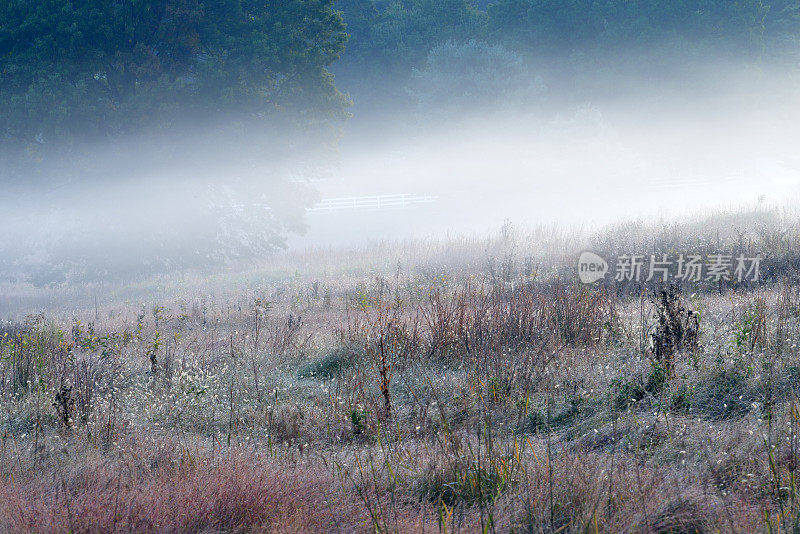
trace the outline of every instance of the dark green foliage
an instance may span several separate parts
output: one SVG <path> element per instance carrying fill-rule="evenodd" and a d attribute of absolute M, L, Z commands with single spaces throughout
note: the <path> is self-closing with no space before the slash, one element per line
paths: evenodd
<path fill-rule="evenodd" d="M 459 466 L 452 472 L 435 472 L 417 482 L 414 492 L 421 498 L 425 498 L 434 503 L 443 503 L 448 506 L 465 505 L 472 505 L 484 501 L 490 500 L 506 488 L 508 482 L 501 471 L 484 467 L 475 462 L 465 466 Z M 446 478 L 447 475 L 453 479 Z"/>
<path fill-rule="evenodd" d="M 281 109 L 295 109 L 304 116 L 315 117 L 341 113 L 344 102 L 325 69 L 343 53 L 346 36 L 340 15 L 332 8 L 332 0 L 254 2 L 246 0 L 175 0 L 108 2 L 92 0 L 80 2 L 63 0 L 10 0 L 0 4 L 0 141 L 6 146 L 31 147 L 72 144 L 84 140 L 103 139 L 125 133 L 170 127 L 181 117 L 212 118 L 220 112 L 263 116 Z"/>
<path fill-rule="evenodd" d="M 344 371 L 353 365 L 356 355 L 352 350 L 345 347 L 340 347 L 326 354 L 322 357 L 302 367 L 297 376 L 302 379 L 310 378 L 329 379 L 337 377 Z"/>
<path fill-rule="evenodd" d="M 521 57 L 499 45 L 471 41 L 461 44 L 450 41 L 432 48 L 428 55 L 423 68 L 414 70 L 413 79 L 410 90 L 422 112 L 428 115 L 446 115 L 448 111 L 462 112 L 465 106 L 476 100 L 497 105 L 505 99 L 512 97 L 534 97 L 539 89 L 535 79 L 528 75 L 527 68 Z"/>
<path fill-rule="evenodd" d="M 650 374 L 648 376 L 647 381 L 645 386 L 645 390 L 657 396 L 663 389 L 669 378 L 667 372 L 663 366 L 657 364 L 652 366 Z"/>
<path fill-rule="evenodd" d="M 643 385 L 641 380 L 619 377 L 611 382 L 611 396 L 612 408 L 617 411 L 625 410 L 643 400 L 648 394 L 659 399 L 664 399 L 668 404 L 667 408 L 676 413 L 687 413 L 692 405 L 692 395 L 693 389 L 685 383 L 681 383 L 669 396 L 668 389 L 670 379 L 664 367 L 657 363 L 653 363 Z"/>
<path fill-rule="evenodd" d="M 410 74 L 409 67 L 421 65 L 431 48 L 449 40 L 461 41 L 481 37 L 486 21 L 486 14 L 475 7 L 470 0 L 413 0 L 406 2 L 367 2 L 363 0 L 339 0 L 335 5 L 344 12 L 344 18 L 351 36 L 351 41 L 348 45 L 347 60 L 363 64 L 371 64 L 390 71 L 400 69 Z"/>
<path fill-rule="evenodd" d="M 82 1 L 60 0 L 9 0 L 0 5 L 0 183 L 42 186 L 42 196 L 31 208 L 31 221 L 58 209 L 60 225 L 1 243 L 0 271 L 19 268 L 36 286 L 56 285 L 78 277 L 88 280 L 107 279 L 110 273 L 127 277 L 215 264 L 282 248 L 288 234 L 303 231 L 305 208 L 316 199 L 308 184 L 286 180 L 286 170 L 302 155 L 292 171 L 311 173 L 329 151 L 350 101 L 337 90 L 327 68 L 341 56 L 348 35 L 332 0 L 168 0 Z M 34 249 L 49 259 L 41 265 L 17 267 L 13 261 Z M 17 201 L 12 188 L 6 210 Z M 43 191 L 58 183 L 58 193 Z"/>
<path fill-rule="evenodd" d="M 47 0 L 9 0 L 0 4 L 0 138 L 5 146 L 23 147 L 30 156 L 41 152 L 42 147 L 88 138 L 101 139 L 146 128 L 166 129 L 180 117 L 236 112 L 262 117 L 278 111 L 294 111 L 293 117 L 314 118 L 342 115 L 346 100 L 338 93 L 326 68 L 342 57 L 349 34 L 345 64 L 379 70 L 377 77 L 390 72 L 409 78 L 414 67 L 422 69 L 432 49 L 447 42 L 485 41 L 489 46 L 501 44 L 525 56 L 604 52 L 611 48 L 651 50 L 654 41 L 673 40 L 722 48 L 731 52 L 760 54 L 773 43 L 796 43 L 800 29 L 800 10 L 789 0 L 727 2 L 719 0 L 661 2 L 654 0 L 499 0 L 488 5 L 467 0 L 408 0 L 400 2 L 369 0 L 337 0 L 334 10 L 333 0 L 255 2 L 247 0 L 129 0 L 122 2 Z"/>
<path fill-rule="evenodd" d="M 354 408 L 350 410 L 350 417 L 353 435 L 355 436 L 359 436 L 363 435 L 366 428 L 366 416 L 370 413 L 359 409 Z"/>
<path fill-rule="evenodd" d="M 621 411 L 626 409 L 642 400 L 647 393 L 645 387 L 635 380 L 620 377 L 613 380 L 611 384 L 611 388 L 612 406 L 614 410 Z"/>
<path fill-rule="evenodd" d="M 652 362 L 649 373 L 642 383 L 642 379 L 619 377 L 611 382 L 611 398 L 612 408 L 617 411 L 625 410 L 643 400 L 648 394 L 660 399 L 670 382 L 670 377 L 664 366 L 657 362 Z M 679 412 L 685 412 L 690 405 L 691 397 L 691 392 L 684 383 L 677 390 L 671 397 L 671 408 Z"/>
<path fill-rule="evenodd" d="M 685 414 L 690 412 L 692 405 L 692 399 L 693 389 L 683 382 L 672 395 L 671 410 L 676 413 L 680 413 Z"/>
<path fill-rule="evenodd" d="M 446 81 L 445 87 L 457 84 L 463 73 L 450 76 L 456 64 L 450 64 L 440 73 L 432 72 L 428 55 L 448 41 L 456 48 L 474 40 L 488 47 L 503 45 L 506 54 L 518 54 L 533 75 L 544 75 L 544 85 L 560 93 L 543 95 L 515 94 L 519 101 L 530 106 L 548 99 L 576 96 L 590 86 L 619 93 L 620 77 L 634 73 L 632 81 L 669 78 L 670 73 L 681 77 L 692 76 L 721 57 L 757 62 L 777 58 L 791 59 L 796 52 L 800 35 L 800 8 L 789 0 L 698 1 L 614 0 L 505 0 L 485 1 L 455 0 L 405 0 L 400 2 L 377 0 L 336 0 L 351 37 L 342 61 L 335 65 L 340 84 L 348 89 L 363 112 L 384 114 L 388 104 L 391 110 L 413 111 L 415 102 L 409 95 L 431 92 L 412 79 L 414 70 L 425 71 L 425 79 Z M 476 91 L 467 85 L 465 95 L 455 90 L 452 96 L 462 99 L 462 112 L 484 103 L 469 96 Z M 493 84 L 482 84 L 489 91 Z M 611 82 L 604 79 L 611 72 Z M 488 99 L 504 98 L 499 94 Z"/>
<path fill-rule="evenodd" d="M 746 372 L 738 366 L 730 368 L 721 369 L 704 378 L 695 388 L 692 398 L 692 412 L 711 420 L 720 420 L 744 415 L 749 411 L 753 402 L 757 400 L 756 392 L 748 386 Z"/>
<path fill-rule="evenodd" d="M 544 412 L 540 410 L 535 410 L 530 413 L 523 431 L 534 433 L 557 431 L 567 429 L 574 436 L 577 425 L 596 413 L 599 407 L 599 403 L 593 399 L 581 396 L 574 396 L 570 398 L 568 403 L 555 413 L 548 415 Z"/>
<path fill-rule="evenodd" d="M 625 410 L 641 401 L 649 394 L 656 397 L 660 395 L 669 381 L 669 377 L 664 367 L 654 362 L 646 379 L 642 384 L 642 379 L 637 377 L 633 378 L 621 377 L 614 379 L 611 383 L 610 391 L 612 408 L 617 411 Z"/>
<path fill-rule="evenodd" d="M 465 0 L 411 0 L 400 2 L 369 0 L 338 0 L 335 5 L 342 11 L 351 39 L 346 57 L 348 63 L 373 66 L 391 71 L 401 68 L 420 67 L 429 49 L 447 41 L 464 42 L 474 39 L 484 40 L 492 44 L 502 44 L 526 55 L 541 56 L 602 52 L 619 49 L 635 52 L 653 50 L 659 43 L 672 42 L 673 53 L 696 47 L 697 52 L 724 51 L 756 55 L 768 48 L 784 47 L 787 41 L 796 42 L 800 28 L 800 9 L 788 0 L 747 0 L 736 2 L 717 0 L 664 2 L 655 0 L 498 0 L 487 4 Z"/>
<path fill-rule="evenodd" d="M 796 14 L 788 11 L 772 12 L 769 3 L 758 0 L 735 2 L 720 0 L 663 2 L 654 0 L 615 1 L 581 0 L 500 0 L 489 7 L 490 32 L 501 40 L 518 48 L 565 52 L 581 49 L 643 46 L 668 39 L 739 47 L 754 52 L 760 51 L 766 38 L 775 38 L 783 31 L 796 31 Z"/>

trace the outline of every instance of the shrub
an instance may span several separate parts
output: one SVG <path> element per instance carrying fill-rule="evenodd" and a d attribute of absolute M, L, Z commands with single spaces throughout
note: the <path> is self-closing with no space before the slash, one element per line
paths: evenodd
<path fill-rule="evenodd" d="M 490 503 L 514 483 L 514 470 L 517 466 L 513 457 L 502 458 L 498 457 L 485 466 L 477 461 L 453 461 L 444 466 L 435 467 L 421 477 L 416 483 L 415 492 L 418 496 L 434 503 L 443 503 L 448 506 L 463 505 L 472 505 L 480 503 Z"/>
<path fill-rule="evenodd" d="M 692 411 L 697 413 L 706 418 L 713 420 L 720 420 L 743 415 L 748 412 L 756 397 L 753 390 L 748 387 L 745 371 L 738 367 L 723 369 L 709 375 L 697 385 L 692 398 Z"/>
<path fill-rule="evenodd" d="M 619 411 L 624 410 L 644 399 L 648 393 L 656 397 L 662 393 L 669 382 L 669 377 L 665 368 L 660 364 L 656 362 L 652 362 L 650 371 L 643 385 L 640 378 L 628 378 L 620 377 L 612 381 L 611 385 L 612 397 L 612 405 L 613 409 Z"/>
<path fill-rule="evenodd" d="M 613 380 L 611 384 L 612 404 L 613 409 L 619 411 L 625 410 L 642 400 L 646 394 L 645 388 L 635 380 L 620 377 Z"/>
<path fill-rule="evenodd" d="M 765 306 L 763 300 L 757 299 L 754 305 L 751 309 L 746 310 L 741 320 L 734 325 L 733 340 L 734 347 L 739 350 L 746 350 L 752 352 L 759 343 L 763 343 L 766 332 L 766 325 Z"/>
<path fill-rule="evenodd" d="M 668 375 L 666 369 L 660 364 L 657 363 L 652 365 L 650 374 L 648 376 L 647 381 L 644 389 L 654 395 L 658 395 L 662 391 L 668 380 Z"/>
<path fill-rule="evenodd" d="M 350 409 L 350 418 L 352 430 L 354 436 L 359 436 L 363 435 L 366 428 L 366 418 L 369 412 L 356 408 Z"/>
<path fill-rule="evenodd" d="M 316 360 L 300 368 L 298 374 L 298 378 L 302 379 L 315 378 L 332 379 L 338 376 L 353 365 L 357 355 L 353 350 L 345 347 L 338 347 Z"/>
<path fill-rule="evenodd" d="M 533 433 L 537 433 L 551 431 L 557 431 L 563 429 L 570 429 L 574 430 L 579 423 L 595 414 L 599 407 L 599 403 L 594 399 L 584 397 L 576 395 L 569 399 L 569 403 L 554 414 L 548 416 L 539 410 L 534 410 L 529 415 L 524 430 Z"/>
<path fill-rule="evenodd" d="M 671 410 L 677 413 L 689 413 L 692 406 L 692 401 L 693 389 L 683 382 L 672 395 Z"/>

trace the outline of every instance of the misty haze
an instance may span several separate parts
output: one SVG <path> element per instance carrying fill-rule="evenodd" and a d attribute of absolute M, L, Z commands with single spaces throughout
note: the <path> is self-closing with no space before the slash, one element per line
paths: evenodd
<path fill-rule="evenodd" d="M 800 4 L 793 0 L 119 0 L 2 0 L 0 15 L 0 532 L 591 532 L 680 533 L 800 531 L 800 353 Z"/>

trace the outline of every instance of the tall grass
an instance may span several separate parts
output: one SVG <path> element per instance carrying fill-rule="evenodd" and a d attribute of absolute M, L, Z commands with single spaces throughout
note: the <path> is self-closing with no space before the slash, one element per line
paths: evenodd
<path fill-rule="evenodd" d="M 156 306 L 92 309 L 69 317 L 36 316 L 2 327 L 0 342 L 0 531 L 55 531 L 484 532 L 714 532 L 793 531 L 800 515 L 800 496 L 797 492 L 800 298 L 793 262 L 794 241 L 774 229 L 781 219 L 752 217 L 764 231 L 720 233 L 719 246 L 747 250 L 770 246 L 772 276 L 754 285 L 675 288 L 588 286 L 576 282 L 571 248 L 583 244 L 541 233 L 533 242 L 509 229 L 495 238 L 378 247 L 370 261 L 392 267 L 322 276 L 317 272 L 264 283 L 231 295 L 162 301 Z M 608 232 L 600 245 L 619 251 L 649 237 L 658 251 L 692 234 L 689 244 L 717 249 L 706 230 L 687 223 L 658 231 L 639 225 Z M 319 261 L 346 262 L 331 251 Z"/>

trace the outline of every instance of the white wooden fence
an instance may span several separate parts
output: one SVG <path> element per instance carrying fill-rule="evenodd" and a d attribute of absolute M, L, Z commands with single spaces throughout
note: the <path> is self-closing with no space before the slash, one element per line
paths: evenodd
<path fill-rule="evenodd" d="M 404 209 L 435 202 L 438 198 L 437 196 L 425 196 L 409 194 L 394 194 L 392 195 L 380 195 L 353 197 L 330 198 L 322 200 L 312 207 L 307 209 L 307 211 L 314 212 L 325 212 L 350 210 Z"/>

